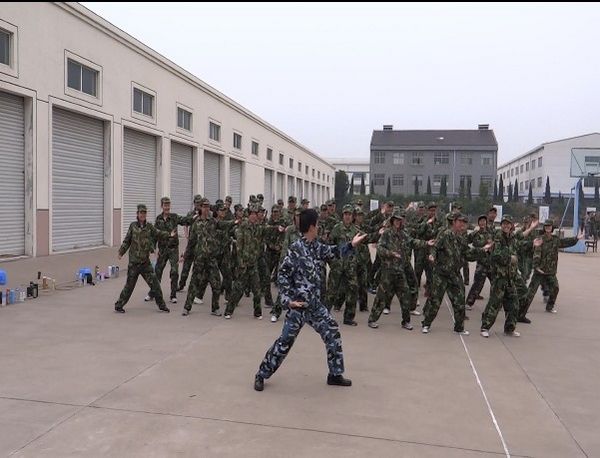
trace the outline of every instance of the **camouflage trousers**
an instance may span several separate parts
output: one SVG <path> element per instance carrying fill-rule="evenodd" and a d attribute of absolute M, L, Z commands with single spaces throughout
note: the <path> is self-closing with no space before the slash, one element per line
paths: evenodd
<path fill-rule="evenodd" d="M 376 289 L 378 285 L 379 281 L 379 273 L 381 266 L 381 260 L 377 254 L 375 258 L 370 267 L 369 274 L 369 287 Z"/>
<path fill-rule="evenodd" d="M 492 284 L 491 272 L 489 267 L 485 266 L 480 263 L 477 263 L 475 272 L 474 277 L 473 283 L 469 291 L 466 302 L 471 307 L 475 302 L 476 299 L 480 294 L 487 278 Z"/>
<path fill-rule="evenodd" d="M 470 273 L 470 271 L 469 262 L 465 260 L 462 266 L 463 277 L 464 281 L 464 286 L 469 285 Z"/>
<path fill-rule="evenodd" d="M 357 282 L 356 259 L 342 259 L 334 262 L 330 271 L 329 280 L 327 287 L 328 298 L 326 302 L 328 310 L 334 309 L 340 310 L 345 301 L 344 317 L 344 321 L 350 321 L 354 319 L 356 313 L 357 291 L 358 286 Z"/>
<path fill-rule="evenodd" d="M 179 281 L 179 289 L 185 288 L 190 271 L 194 262 L 194 255 L 192 251 L 189 247 L 190 245 L 188 244 L 184 252 L 184 260 L 182 268 L 181 275 Z"/>
<path fill-rule="evenodd" d="M 525 283 L 528 282 L 533 270 L 533 259 L 532 254 L 526 254 L 519 257 L 519 269 L 522 275 L 522 277 Z"/>
<path fill-rule="evenodd" d="M 175 298 L 178 284 L 179 272 L 179 247 L 171 247 L 160 250 L 155 268 L 155 273 L 159 283 L 161 282 L 163 272 L 168 261 L 170 265 L 170 298 Z M 148 296 L 152 298 L 154 297 L 150 289 Z"/>
<path fill-rule="evenodd" d="M 219 271 L 221 275 L 221 284 L 220 295 L 224 294 L 227 302 L 230 298 L 232 286 L 232 280 L 231 257 L 229 254 L 219 254 L 215 259 Z M 209 282 L 207 279 L 202 284 L 198 292 L 198 298 L 203 298 Z"/>
<path fill-rule="evenodd" d="M 357 265 L 357 297 L 360 311 L 368 311 L 368 279 L 369 265 L 370 261 L 360 260 Z M 325 297 L 322 290 L 322 296 L 320 297 Z"/>
<path fill-rule="evenodd" d="M 192 277 L 188 291 L 184 308 L 189 311 L 192 307 L 193 302 L 196 297 L 202 297 L 208 283 L 210 283 L 212 294 L 212 298 L 211 302 L 213 311 L 219 310 L 219 300 L 221 289 L 221 280 L 219 271 L 217 265 L 217 260 L 212 257 L 204 257 L 202 258 L 196 258 L 193 265 Z"/>
<path fill-rule="evenodd" d="M 463 280 L 458 272 L 452 275 L 442 274 L 434 270 L 430 295 L 423 309 L 423 317 L 422 326 L 430 326 L 436 317 L 445 294 L 447 293 L 453 309 L 454 315 L 454 330 L 460 332 L 464 330 L 465 308 L 465 294 Z"/>
<path fill-rule="evenodd" d="M 257 262 L 245 266 L 239 265 L 238 266 L 235 273 L 235 279 L 232 288 L 231 299 L 227 304 L 225 314 L 232 315 L 239 302 L 243 295 L 245 290 L 249 289 L 253 295 L 254 317 L 262 316 L 261 303 L 259 270 L 258 267 Z"/>
<path fill-rule="evenodd" d="M 324 306 L 321 304 L 315 308 L 305 309 L 291 309 L 287 311 L 281 335 L 267 351 L 258 371 L 258 375 L 268 379 L 280 367 L 293 345 L 300 331 L 305 323 L 309 324 L 321 337 L 326 347 L 329 373 L 333 375 L 341 375 L 344 371 L 344 367 L 341 337 L 338 324 Z"/>
<path fill-rule="evenodd" d="M 266 254 L 258 258 L 257 263 L 258 270 L 259 274 L 259 279 L 261 291 L 263 296 L 265 300 L 265 304 L 271 307 L 273 306 L 273 300 L 271 290 L 271 271 L 269 271 L 268 262 Z"/>
<path fill-rule="evenodd" d="M 116 308 L 123 308 L 129 300 L 133 292 L 139 276 L 141 275 L 150 288 L 151 294 L 154 297 L 159 308 L 165 308 L 166 306 L 163 296 L 160 284 L 156 276 L 149 260 L 142 263 L 129 263 L 127 273 L 127 277 L 125 285 L 115 305 Z"/>
<path fill-rule="evenodd" d="M 556 275 L 544 275 L 534 271 L 528 288 L 526 297 L 519 311 L 519 317 L 525 317 L 537 292 L 539 286 L 542 285 L 542 289 L 548 292 L 548 300 L 546 304 L 546 310 L 550 312 L 554 307 L 559 290 L 559 284 Z"/>
<path fill-rule="evenodd" d="M 412 265 L 410 262 L 404 262 L 404 271 L 407 285 L 406 298 L 410 311 L 414 311 L 417 307 L 418 297 L 418 284 L 416 275 Z"/>
<path fill-rule="evenodd" d="M 266 257 L 267 267 L 270 276 L 273 280 L 277 278 L 278 268 L 281 257 L 281 250 L 275 250 L 267 248 L 266 253 Z"/>
<path fill-rule="evenodd" d="M 520 303 L 519 296 L 515 282 L 503 277 L 498 277 L 493 279 L 491 283 L 490 296 L 489 300 L 482 314 L 482 322 L 481 329 L 489 330 L 493 325 L 502 306 L 505 314 L 504 332 L 511 333 L 515 330 L 518 310 Z"/>
<path fill-rule="evenodd" d="M 429 291 L 431 283 L 432 271 L 432 267 L 431 263 L 427 260 L 427 256 L 428 252 L 426 249 L 414 249 L 414 269 L 417 283 L 417 287 L 420 287 L 422 279 L 423 271 L 426 277 L 425 287 L 426 291 Z"/>
<path fill-rule="evenodd" d="M 378 321 L 384 308 L 389 308 L 394 296 L 398 297 L 402 313 L 402 324 L 410 323 L 410 310 L 408 288 L 404 271 L 397 270 L 389 268 L 382 268 L 381 278 L 371 312 L 368 321 L 373 322 Z"/>

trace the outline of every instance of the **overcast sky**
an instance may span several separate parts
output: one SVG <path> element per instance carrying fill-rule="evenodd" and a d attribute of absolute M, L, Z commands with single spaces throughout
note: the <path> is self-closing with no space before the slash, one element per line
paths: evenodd
<path fill-rule="evenodd" d="M 368 157 L 371 131 L 392 123 L 395 129 L 469 129 L 488 122 L 499 142 L 499 164 L 544 142 L 600 130 L 600 5 L 565 5 L 329 4 L 115 4 L 83 2 L 85 6 L 170 59 L 324 157 Z"/>

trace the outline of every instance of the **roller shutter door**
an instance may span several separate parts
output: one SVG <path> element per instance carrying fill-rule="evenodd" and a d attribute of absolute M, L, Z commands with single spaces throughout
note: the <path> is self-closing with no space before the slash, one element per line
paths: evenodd
<path fill-rule="evenodd" d="M 220 198 L 220 156 L 216 154 L 205 151 L 204 162 L 204 197 L 208 198 L 213 205 L 216 200 Z M 233 204 L 237 203 L 234 199 Z"/>
<path fill-rule="evenodd" d="M 241 193 L 242 177 L 242 162 L 234 159 L 230 159 L 229 184 L 230 190 L 229 194 L 232 198 L 234 203 L 241 203 L 242 197 Z"/>
<path fill-rule="evenodd" d="M 265 169 L 264 184 L 264 196 L 265 200 L 264 200 L 267 210 L 270 212 L 273 205 L 273 173 L 271 170 Z"/>
<path fill-rule="evenodd" d="M 297 198 L 301 199 L 304 198 L 303 192 L 302 181 L 301 179 L 297 179 L 296 189 L 297 191 Z"/>
<path fill-rule="evenodd" d="M 170 189 L 171 207 L 171 211 L 180 215 L 186 215 L 191 209 L 193 205 L 193 148 L 175 142 L 171 142 L 171 184 Z"/>
<path fill-rule="evenodd" d="M 284 199 L 285 202 L 284 185 L 284 175 L 280 173 L 277 173 L 277 198 L 280 199 Z"/>
<path fill-rule="evenodd" d="M 103 245 L 104 241 L 104 128 L 103 121 L 54 107 L 53 112 L 52 153 L 52 248 L 54 252 Z"/>
<path fill-rule="evenodd" d="M 302 197 L 309 199 L 310 201 L 309 188 L 309 183 L 310 182 L 306 181 L 304 183 L 304 196 Z"/>
<path fill-rule="evenodd" d="M 292 177 L 288 177 L 288 197 L 290 196 L 294 196 L 294 178 Z"/>
<path fill-rule="evenodd" d="M 25 251 L 25 192 L 24 173 L 25 165 L 24 120 L 24 103 L 23 98 L 0 92 L 0 194 L 1 198 L 0 213 L 0 256 L 22 255 Z"/>
<path fill-rule="evenodd" d="M 123 164 L 123 219 L 122 223 L 123 235 L 127 233 L 129 225 L 136 219 L 137 205 L 143 202 L 147 207 L 147 219 L 153 222 L 157 214 L 156 202 L 157 198 L 156 194 L 157 146 L 156 137 L 127 128 L 124 131 Z"/>

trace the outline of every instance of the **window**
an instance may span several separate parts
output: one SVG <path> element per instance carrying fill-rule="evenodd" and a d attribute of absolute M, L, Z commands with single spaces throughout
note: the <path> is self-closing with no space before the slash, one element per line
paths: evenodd
<path fill-rule="evenodd" d="M 482 175 L 480 178 L 480 183 L 483 185 L 487 186 L 488 190 L 491 188 L 493 180 L 493 177 L 490 175 Z"/>
<path fill-rule="evenodd" d="M 321 177 L 321 174 L 319 170 L 317 173 L 317 177 L 320 181 Z"/>
<path fill-rule="evenodd" d="M 537 180 L 537 186 L 538 188 L 542 187 L 542 177 L 538 177 Z"/>
<path fill-rule="evenodd" d="M 530 187 L 533 188 L 535 187 L 535 179 L 532 179 L 530 182 Z"/>
<path fill-rule="evenodd" d="M 177 110 L 177 126 L 188 131 L 191 131 L 192 117 L 192 113 L 183 109 L 178 107 Z"/>
<path fill-rule="evenodd" d="M 10 56 L 11 50 L 11 34 L 8 32 L 0 29 L 0 63 L 5 65 L 10 66 L 11 62 L 11 54 Z"/>
<path fill-rule="evenodd" d="M 309 173 L 309 167 L 307 166 L 305 166 L 305 174 L 308 175 Z"/>
<path fill-rule="evenodd" d="M 374 163 L 377 164 L 384 164 L 385 162 L 385 152 L 375 152 L 374 155 Z"/>
<path fill-rule="evenodd" d="M 514 176 L 514 169 L 511 168 L 511 174 L 510 175 L 511 177 Z"/>
<path fill-rule="evenodd" d="M 393 154 L 393 164 L 396 165 L 404 165 L 404 153 L 396 152 L 394 153 Z"/>
<path fill-rule="evenodd" d="M 520 191 L 523 191 L 524 189 L 524 185 L 523 181 L 519 183 Z"/>
<path fill-rule="evenodd" d="M 271 148 L 267 148 L 266 156 L 268 161 L 272 161 L 273 150 Z"/>
<path fill-rule="evenodd" d="M 536 163 L 535 159 L 531 161 L 531 170 L 534 170 L 535 169 Z"/>
<path fill-rule="evenodd" d="M 423 163 L 423 153 L 419 152 L 413 152 L 412 155 L 412 165 L 422 165 Z"/>
<path fill-rule="evenodd" d="M 421 175 L 412 175 L 411 185 L 414 187 L 416 181 L 418 184 L 419 189 L 421 189 L 423 185 L 423 176 Z"/>
<path fill-rule="evenodd" d="M 449 164 L 449 153 L 447 152 L 435 152 L 434 155 L 434 165 L 438 165 Z"/>
<path fill-rule="evenodd" d="M 284 155 L 280 153 L 279 156 L 279 164 L 283 166 L 284 162 Z"/>
<path fill-rule="evenodd" d="M 392 180 L 391 185 L 395 187 L 403 187 L 404 185 L 404 175 L 397 174 L 393 174 L 395 175 L 392 175 Z"/>
<path fill-rule="evenodd" d="M 293 169 L 294 163 L 294 162 L 293 158 L 289 158 L 289 168 L 292 169 Z"/>
<path fill-rule="evenodd" d="M 540 157 L 538 159 L 538 165 L 537 163 L 538 168 L 541 167 L 542 167 L 542 159 L 544 158 Z"/>
<path fill-rule="evenodd" d="M 384 185 L 385 174 L 377 173 L 378 174 L 374 174 L 374 179 L 373 184 L 376 186 L 380 186 Z"/>
<path fill-rule="evenodd" d="M 68 59 L 67 82 L 68 87 L 95 97 L 97 96 L 97 90 L 98 72 L 95 70 L 85 66 L 71 59 Z"/>
<path fill-rule="evenodd" d="M 525 182 L 525 190 L 528 190 L 529 188 L 529 181 L 525 181 L 524 184 Z"/>
<path fill-rule="evenodd" d="M 481 157 L 481 165 L 484 166 L 488 166 L 492 165 L 492 155 L 486 154 L 482 154 Z"/>
<path fill-rule="evenodd" d="M 520 165 L 520 173 L 522 174 L 524 171 L 524 166 L 522 165 Z"/>
<path fill-rule="evenodd" d="M 589 177 L 584 177 L 583 184 L 584 187 L 595 187 L 597 182 L 599 185 L 600 183 L 600 178 L 596 177 L 591 177 L 587 176 Z"/>
<path fill-rule="evenodd" d="M 528 161 L 525 165 L 525 171 L 529 171 L 529 163 Z"/>
<path fill-rule="evenodd" d="M 242 148 L 242 136 L 239 134 L 234 132 L 233 135 L 233 148 L 241 150 Z"/>
<path fill-rule="evenodd" d="M 461 175 L 460 178 L 459 184 L 460 188 L 461 188 L 466 191 L 472 181 L 472 176 L 470 175 Z"/>
<path fill-rule="evenodd" d="M 447 183 L 448 177 L 448 175 L 434 175 L 433 177 L 433 181 L 432 186 L 435 187 L 441 187 L 441 184 L 445 177 Z"/>
<path fill-rule="evenodd" d="M 137 88 L 134 88 L 134 105 L 133 107 L 135 112 L 140 113 L 144 115 L 152 117 L 154 110 L 154 96 L 141 90 Z"/>
<path fill-rule="evenodd" d="M 462 153 L 461 156 L 461 165 L 472 165 L 473 161 L 472 160 L 472 155 L 468 153 Z"/>
<path fill-rule="evenodd" d="M 312 168 L 312 176 L 314 179 L 315 175 L 315 170 L 316 169 Z"/>
<path fill-rule="evenodd" d="M 300 162 L 298 162 L 298 172 L 300 172 L 301 174 L 302 168 L 302 163 Z"/>
<path fill-rule="evenodd" d="M 251 147 L 251 151 L 253 155 L 258 156 L 259 154 L 259 143 L 254 141 L 252 141 Z"/>
<path fill-rule="evenodd" d="M 221 141 L 220 135 L 221 133 L 221 126 L 212 122 L 209 122 L 209 138 L 212 140 L 219 142 Z"/>

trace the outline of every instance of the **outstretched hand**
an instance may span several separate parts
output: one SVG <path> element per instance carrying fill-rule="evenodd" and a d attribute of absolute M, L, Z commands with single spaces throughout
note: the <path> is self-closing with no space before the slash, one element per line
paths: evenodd
<path fill-rule="evenodd" d="M 353 238 L 351 243 L 353 247 L 355 247 L 361 243 L 366 239 L 367 235 L 366 233 L 364 234 L 356 234 Z"/>

